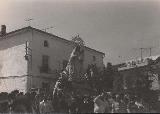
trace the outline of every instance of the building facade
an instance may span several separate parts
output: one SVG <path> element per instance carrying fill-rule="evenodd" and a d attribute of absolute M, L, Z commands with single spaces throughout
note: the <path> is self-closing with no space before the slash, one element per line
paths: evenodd
<path fill-rule="evenodd" d="M 142 58 L 144 59 L 131 60 L 118 65 L 115 65 L 116 68 L 117 66 L 120 75 L 119 78 L 120 76 L 119 80 L 122 82 L 121 85 L 123 89 L 130 89 L 135 87 L 137 80 L 140 80 L 141 78 L 140 76 L 146 75 L 150 76 L 148 78 L 148 80 L 152 80 L 151 87 L 150 89 L 152 90 L 159 91 L 160 89 L 160 70 L 159 72 L 160 66 L 160 55 L 156 55 L 158 56 L 153 56 Z"/>
<path fill-rule="evenodd" d="M 54 35 L 40 30 L 35 28 L 30 27 L 26 27 L 9 33 L 4 34 L 6 35 L 1 35 L 0 40 L 0 91 L 5 91 L 9 92 L 13 90 L 17 89 L 24 92 L 28 91 L 31 88 L 40 88 L 44 86 L 48 86 L 48 83 L 51 83 L 55 81 L 58 74 L 66 65 L 72 51 L 75 45 L 74 43 L 68 40 L 59 37 Z M 87 47 L 85 45 L 84 50 L 85 55 L 84 60 L 83 72 L 85 72 L 89 64 L 96 64 L 96 65 L 100 71 L 104 66 L 103 61 L 104 55 L 105 57 L 104 53 L 95 50 Z"/>

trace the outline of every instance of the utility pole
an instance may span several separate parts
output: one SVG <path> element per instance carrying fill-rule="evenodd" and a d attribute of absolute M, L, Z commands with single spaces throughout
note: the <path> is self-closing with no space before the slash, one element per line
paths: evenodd
<path fill-rule="evenodd" d="M 139 51 L 140 49 L 140 57 L 142 61 L 143 58 L 143 49 L 145 48 L 133 48 L 134 50 L 138 50 Z"/>
<path fill-rule="evenodd" d="M 143 56 L 143 50 L 147 48 L 141 48 L 143 47 L 137 49 L 140 50 L 140 56 L 142 62 Z"/>
<path fill-rule="evenodd" d="M 148 50 L 149 48 L 149 56 L 152 56 L 152 48 L 154 47 L 150 47 L 146 48 L 140 48 L 141 52 L 141 59 L 142 61 L 142 57 L 143 49 L 147 49 Z"/>
<path fill-rule="evenodd" d="M 35 20 L 31 18 L 27 18 L 29 19 L 24 20 L 28 22 L 28 26 L 31 26 L 31 21 Z"/>
<path fill-rule="evenodd" d="M 149 51 L 151 57 L 151 53 L 152 49 L 150 46 Z"/>
<path fill-rule="evenodd" d="M 29 77 L 33 75 L 30 75 L 30 68 L 32 68 L 32 50 L 33 49 L 29 48 L 29 43 L 30 42 L 26 41 L 25 52 L 25 57 L 24 55 L 26 62 L 27 60 L 27 67 L 28 65 L 27 71 L 27 75 L 30 79 L 30 87 L 28 88 L 27 89 L 28 92 L 28 89 L 32 87 L 32 77 Z"/>
<path fill-rule="evenodd" d="M 25 51 L 26 49 L 25 54 L 25 58 L 28 62 L 29 58 L 29 55 L 31 57 L 33 55 L 29 54 L 29 51 L 32 52 L 32 49 L 29 48 L 29 43 L 30 42 L 26 41 L 26 44 Z"/>
<path fill-rule="evenodd" d="M 143 51 L 144 48 L 140 48 L 141 58 L 141 62 L 143 58 L 142 56 L 143 54 L 142 55 Z"/>
<path fill-rule="evenodd" d="M 140 57 L 142 62 L 143 56 L 143 50 L 149 50 L 149 55 L 151 58 L 152 54 L 152 49 L 157 47 L 148 47 L 144 48 L 140 47 L 142 48 L 135 48 L 133 49 L 140 50 Z M 147 52 L 148 54 L 148 51 Z M 146 54 L 145 53 L 145 55 L 146 55 Z"/>

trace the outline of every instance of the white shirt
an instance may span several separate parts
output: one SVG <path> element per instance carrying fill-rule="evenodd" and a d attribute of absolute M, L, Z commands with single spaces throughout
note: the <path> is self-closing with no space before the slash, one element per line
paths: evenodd
<path fill-rule="evenodd" d="M 104 101 L 99 98 L 102 96 L 99 96 L 95 98 L 94 101 L 94 113 L 105 113 L 105 112 L 107 105 L 107 101 L 105 99 Z"/>
<path fill-rule="evenodd" d="M 40 102 L 40 106 L 39 110 L 40 108 L 40 113 L 42 114 L 46 113 L 50 113 L 54 110 L 53 109 L 50 101 L 44 101 L 44 100 Z"/>

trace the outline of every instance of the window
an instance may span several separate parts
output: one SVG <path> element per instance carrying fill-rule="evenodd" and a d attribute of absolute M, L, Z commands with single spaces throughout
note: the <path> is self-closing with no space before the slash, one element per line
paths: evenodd
<path fill-rule="evenodd" d="M 96 57 L 94 55 L 93 57 L 93 61 L 96 61 Z"/>
<path fill-rule="evenodd" d="M 49 47 L 48 41 L 46 39 L 44 42 L 44 47 Z"/>
<path fill-rule="evenodd" d="M 49 60 L 49 56 L 45 55 L 43 55 L 42 58 L 42 66 L 48 66 Z"/>
<path fill-rule="evenodd" d="M 49 56 L 45 55 L 43 55 L 42 58 L 42 65 L 40 70 L 42 71 L 40 72 L 48 73 L 49 69 Z"/>

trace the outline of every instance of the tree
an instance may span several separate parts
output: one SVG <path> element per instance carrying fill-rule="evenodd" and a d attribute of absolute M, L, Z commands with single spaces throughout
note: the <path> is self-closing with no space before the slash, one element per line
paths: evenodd
<path fill-rule="evenodd" d="M 118 71 L 114 76 L 113 84 L 113 88 L 112 88 L 114 93 L 119 93 L 123 92 L 123 77 Z"/>
<path fill-rule="evenodd" d="M 113 64 L 109 62 L 108 61 L 107 66 L 104 71 L 103 73 L 102 80 L 102 86 L 103 88 L 108 90 L 109 91 L 113 89 L 113 85 L 114 75 L 116 75 L 116 73 L 112 65 Z"/>
<path fill-rule="evenodd" d="M 157 91 L 151 90 L 152 82 L 153 81 L 148 78 L 153 75 L 150 71 L 151 70 L 147 68 L 143 70 L 140 70 L 139 68 L 139 75 L 140 79 L 138 81 L 137 79 L 136 87 L 136 91 L 137 95 L 143 99 L 144 99 L 144 101 L 148 103 L 150 106 L 154 106 L 154 102 L 155 104 L 158 98 L 158 94 L 155 92 Z"/>

